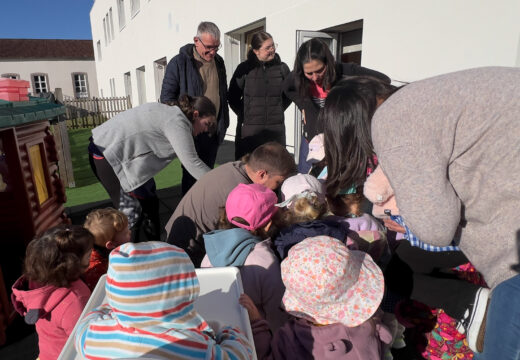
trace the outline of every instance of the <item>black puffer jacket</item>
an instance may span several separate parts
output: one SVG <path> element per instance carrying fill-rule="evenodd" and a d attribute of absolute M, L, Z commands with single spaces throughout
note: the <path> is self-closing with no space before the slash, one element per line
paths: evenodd
<path fill-rule="evenodd" d="M 270 141 L 276 141 L 285 146 L 285 135 L 284 112 L 291 102 L 283 93 L 282 85 L 290 71 L 287 65 L 281 61 L 279 55 L 275 53 L 275 58 L 268 62 L 260 62 L 254 52 L 250 50 L 247 60 L 240 64 L 234 72 L 229 88 L 228 99 L 230 107 L 238 115 L 237 136 L 235 140 L 235 156 L 238 158 L 264 143 Z"/>

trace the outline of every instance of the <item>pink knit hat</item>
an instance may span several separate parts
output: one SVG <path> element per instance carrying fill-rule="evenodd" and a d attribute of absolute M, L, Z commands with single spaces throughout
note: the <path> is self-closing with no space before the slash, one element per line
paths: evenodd
<path fill-rule="evenodd" d="M 310 237 L 293 246 L 289 251 L 288 256 L 281 264 L 281 275 L 286 288 L 283 300 L 286 311 L 298 317 L 323 325 L 341 323 L 349 327 L 355 327 L 365 322 L 375 313 L 381 302 L 384 291 L 384 280 L 382 272 L 369 255 L 363 252 L 349 249 L 339 240 L 326 236 Z"/>
<path fill-rule="evenodd" d="M 277 196 L 272 190 L 259 184 L 239 184 L 228 195 L 225 207 L 227 218 L 232 224 L 250 231 L 258 229 L 267 224 L 278 209 L 275 205 L 277 201 Z M 250 224 L 248 225 L 242 224 L 233 220 L 234 217 L 241 217 Z"/>

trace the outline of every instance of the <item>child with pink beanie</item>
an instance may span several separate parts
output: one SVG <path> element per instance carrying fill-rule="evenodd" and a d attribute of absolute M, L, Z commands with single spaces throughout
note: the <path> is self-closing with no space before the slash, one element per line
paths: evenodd
<path fill-rule="evenodd" d="M 293 318 L 273 335 L 248 296 L 242 295 L 240 302 L 248 311 L 251 321 L 258 359 L 341 359 L 380 360 L 384 357 L 383 343 L 391 343 L 392 336 L 387 328 L 380 322 L 378 309 L 384 293 L 384 281 L 382 272 L 369 255 L 363 252 L 349 249 L 339 240 L 325 236 L 311 237 L 293 246 L 289 251 L 288 257 L 281 263 L 281 273 L 286 289 L 283 299 L 284 307 Z"/>

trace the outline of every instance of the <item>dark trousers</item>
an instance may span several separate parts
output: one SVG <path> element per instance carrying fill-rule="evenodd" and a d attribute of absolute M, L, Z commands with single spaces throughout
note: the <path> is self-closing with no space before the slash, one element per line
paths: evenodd
<path fill-rule="evenodd" d="M 217 134 L 210 137 L 207 133 L 202 133 L 194 138 L 195 147 L 199 157 L 208 167 L 213 168 L 215 163 L 219 145 L 218 138 Z M 182 165 L 182 178 L 181 185 L 182 195 L 186 194 L 196 181 L 196 180 Z"/>
<path fill-rule="evenodd" d="M 301 141 L 299 151 L 298 169 L 298 173 L 307 174 L 310 170 L 312 166 L 312 164 L 308 162 L 307 163 L 307 158 L 309 151 L 309 142 L 302 134 L 301 139 Z"/>
<path fill-rule="evenodd" d="M 148 240 L 160 240 L 161 233 L 161 229 L 159 211 L 159 201 L 155 190 L 155 182 L 153 178 L 138 188 L 130 195 L 138 201 L 141 208 L 141 214 L 138 220 L 132 230 L 132 237 L 134 242 L 139 242 L 140 230 L 142 226 L 145 234 Z M 109 195 L 111 199 L 114 208 L 119 209 L 121 202 L 120 198 L 121 192 L 121 185 L 112 167 L 105 158 L 99 159 L 94 159 L 91 153 L 89 153 L 89 162 L 92 170 Z"/>
<path fill-rule="evenodd" d="M 437 252 L 430 252 L 413 246 L 406 240 L 400 240 L 393 257 L 385 270 L 385 279 L 389 290 L 403 296 L 423 303 L 433 308 L 441 308 L 450 316 L 457 320 L 461 320 L 468 306 L 473 300 L 480 286 L 458 279 L 450 269 L 468 262 L 468 260 L 461 251 Z"/>

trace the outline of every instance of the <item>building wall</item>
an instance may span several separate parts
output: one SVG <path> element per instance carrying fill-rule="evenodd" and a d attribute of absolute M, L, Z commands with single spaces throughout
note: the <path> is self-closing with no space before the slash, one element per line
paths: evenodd
<path fill-rule="evenodd" d="M 117 0 L 97 0 L 90 12 L 99 86 L 106 94 L 110 79 L 114 79 L 117 95 L 124 95 L 123 73 L 131 72 L 133 105 L 137 104 L 136 68 L 145 66 L 146 99 L 155 102 L 159 96 L 155 91 L 153 64 L 155 60 L 166 57 L 168 61 L 177 54 L 180 47 L 193 40 L 198 23 L 203 20 L 214 21 L 221 29 L 223 48 L 219 53 L 227 61 L 228 81 L 236 64 L 236 53 L 231 50 L 232 37 L 225 35 L 254 22 L 265 20 L 266 31 L 273 35 L 281 57 L 292 69 L 296 51 L 296 30 L 321 30 L 358 20 L 363 19 L 362 65 L 382 71 L 395 80 L 408 82 L 439 74 L 472 67 L 493 65 L 508 66 L 520 66 L 520 23 L 517 16 L 520 12 L 520 0 L 503 0 L 499 2 L 488 0 L 428 0 L 419 2 L 411 0 L 377 1 L 347 0 L 308 1 L 304 0 L 265 0 L 261 2 L 230 0 L 223 2 L 213 2 L 205 0 L 182 2 L 167 0 L 140 0 L 140 11 L 131 19 L 130 12 L 130 0 L 124 0 L 126 25 L 120 30 L 118 18 Z M 104 42 L 103 19 L 109 12 L 111 6 L 113 10 L 114 39 L 105 46 Z M 294 105 L 286 111 L 286 121 L 288 144 L 293 144 L 294 120 Z M 227 133 L 233 138 L 235 125 L 234 117 Z M 102 59 L 100 62 L 96 44 L 99 40 L 101 44 Z"/>
<path fill-rule="evenodd" d="M 48 77 L 48 86 L 50 91 L 54 91 L 55 88 L 62 88 L 63 94 L 72 97 L 74 96 L 73 80 L 72 73 L 87 73 L 89 96 L 99 96 L 98 89 L 98 81 L 96 73 L 96 66 L 94 61 L 54 60 L 50 61 L 46 60 L 34 61 L 14 60 L 12 61 L 0 61 L 0 74 L 11 73 L 15 73 L 20 75 L 20 79 L 29 81 L 31 85 L 29 91 L 34 95 L 33 83 L 31 77 L 31 73 L 45 73 Z"/>

